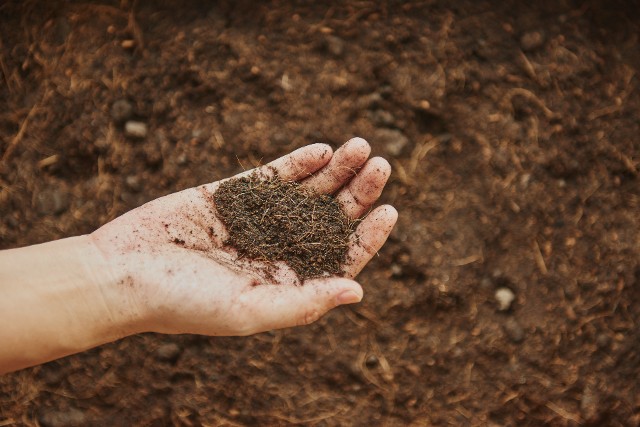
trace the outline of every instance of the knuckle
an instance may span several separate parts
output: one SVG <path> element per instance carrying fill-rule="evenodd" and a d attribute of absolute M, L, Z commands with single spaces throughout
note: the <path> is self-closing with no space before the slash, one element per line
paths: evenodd
<path fill-rule="evenodd" d="M 320 314 L 319 311 L 314 309 L 314 310 L 307 311 L 304 315 L 300 320 L 299 324 L 300 326 L 307 325 L 308 325 L 314 322 L 320 318 Z"/>

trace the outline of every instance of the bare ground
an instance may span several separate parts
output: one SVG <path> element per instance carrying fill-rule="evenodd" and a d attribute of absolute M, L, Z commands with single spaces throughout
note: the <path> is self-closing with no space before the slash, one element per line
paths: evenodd
<path fill-rule="evenodd" d="M 0 210 L 0 248 L 10 248 L 88 232 L 124 212 L 161 195 L 225 177 L 314 141 L 337 145 L 354 135 L 368 138 L 375 154 L 389 157 L 395 172 L 382 201 L 394 204 L 400 212 L 399 223 L 387 245 L 360 276 L 367 293 L 363 304 L 336 310 L 311 327 L 272 332 L 248 338 L 142 335 L 0 378 L 0 425 L 521 425 L 638 425 L 640 421 L 640 189 L 639 2 L 543 1 L 530 6 L 514 1 L 336 2 L 332 7 L 304 2 L 159 2 L 123 2 L 65 2 L 7 1 L 0 3 Z M 141 140 L 124 136 L 123 119 L 143 121 L 149 130 Z M 516 296 L 508 311 L 499 311 L 494 292 L 508 287 Z"/>

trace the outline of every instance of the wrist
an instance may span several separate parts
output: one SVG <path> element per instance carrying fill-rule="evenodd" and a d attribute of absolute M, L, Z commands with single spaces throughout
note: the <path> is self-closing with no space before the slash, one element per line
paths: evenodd
<path fill-rule="evenodd" d="M 99 239 L 92 234 L 79 236 L 80 240 L 78 248 L 83 254 L 83 269 L 96 294 L 96 298 L 100 299 L 105 317 L 112 328 L 111 332 L 114 336 L 113 340 L 145 331 L 142 327 L 144 316 L 140 305 L 135 297 L 133 278 L 127 271 L 125 262 L 121 262 L 110 252 L 108 247 L 104 248 Z"/>

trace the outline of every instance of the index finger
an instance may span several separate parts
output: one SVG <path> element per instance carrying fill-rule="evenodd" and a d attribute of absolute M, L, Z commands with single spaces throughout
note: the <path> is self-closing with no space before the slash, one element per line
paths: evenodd
<path fill-rule="evenodd" d="M 277 174 L 280 179 L 284 181 L 298 181 L 311 175 L 322 168 L 329 162 L 333 155 L 333 150 L 328 144 L 316 143 L 298 149 L 267 164 L 252 170 L 247 171 L 235 176 L 238 177 L 249 175 L 255 172 L 265 177 L 271 177 Z"/>
<path fill-rule="evenodd" d="M 249 176 L 256 173 L 261 177 L 267 179 L 277 175 L 282 181 L 299 181 L 311 175 L 321 169 L 329 162 L 333 155 L 333 150 L 328 144 L 316 143 L 299 148 L 290 153 L 262 166 L 242 172 L 234 176 L 203 185 L 202 188 L 210 192 L 215 191 L 220 184 L 228 180 Z"/>

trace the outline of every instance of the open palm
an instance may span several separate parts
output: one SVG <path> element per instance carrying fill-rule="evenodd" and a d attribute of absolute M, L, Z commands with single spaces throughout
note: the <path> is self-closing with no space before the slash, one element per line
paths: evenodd
<path fill-rule="evenodd" d="M 354 138 L 334 153 L 327 144 L 314 144 L 301 148 L 262 167 L 242 174 L 257 173 L 266 178 L 276 173 L 281 179 L 296 181 L 320 194 L 334 194 L 348 217 L 357 218 L 368 213 L 351 237 L 344 277 L 334 276 L 306 280 L 302 284 L 296 273 L 283 263 L 278 263 L 276 273 L 267 278 L 259 262 L 239 258 L 234 249 L 224 245 L 228 233 L 216 214 L 213 195 L 221 181 L 192 188 L 157 199 L 130 212 L 107 224 L 92 234 L 93 240 L 113 268 L 122 296 L 122 306 L 111 309 L 132 310 L 140 320 L 140 330 L 168 333 L 196 333 L 210 335 L 245 335 L 272 329 L 310 323 L 335 306 L 361 301 L 363 290 L 353 279 L 385 242 L 397 218 L 396 210 L 390 206 L 381 206 L 369 212 L 372 204 L 377 200 L 390 174 L 390 165 L 382 158 L 369 159 L 370 147 L 364 139 Z"/>

